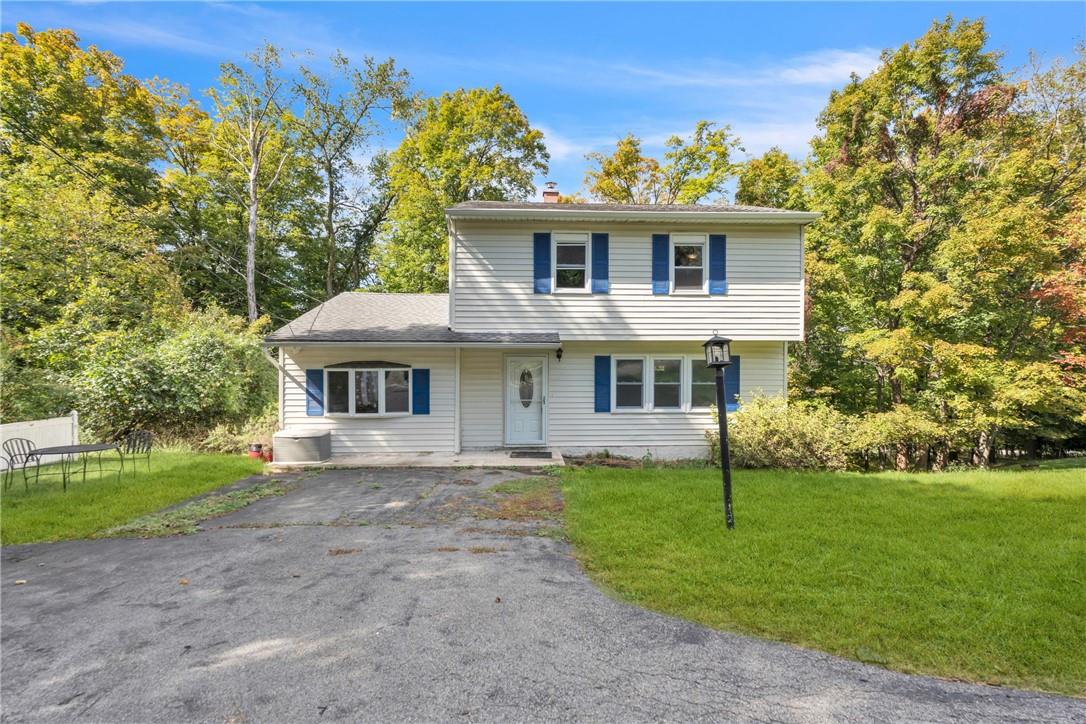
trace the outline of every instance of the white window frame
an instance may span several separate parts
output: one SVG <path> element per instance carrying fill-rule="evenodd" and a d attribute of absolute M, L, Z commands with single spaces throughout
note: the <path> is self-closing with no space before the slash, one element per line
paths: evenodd
<path fill-rule="evenodd" d="M 694 384 L 693 365 L 700 361 L 704 367 L 704 357 L 692 356 L 688 356 L 688 372 L 687 381 L 684 387 L 684 392 L 686 399 L 686 409 L 695 412 L 708 411 L 711 407 L 694 407 L 693 402 L 692 385 Z M 714 396 L 715 394 L 715 370 L 714 372 Z"/>
<path fill-rule="evenodd" d="M 591 293 L 591 274 L 592 254 L 591 233 L 578 231 L 563 231 L 559 232 L 551 231 L 551 288 L 554 293 L 565 294 L 574 294 Z M 559 245 L 573 245 L 582 243 L 585 247 L 585 282 L 583 288 L 559 288 L 557 284 L 557 273 L 558 269 L 557 250 Z M 571 237 L 584 237 L 576 239 Z"/>
<path fill-rule="evenodd" d="M 623 354 L 619 355 L 611 355 L 611 411 L 616 414 L 667 413 L 682 413 L 688 411 L 687 378 L 687 356 L 682 354 L 658 354 L 654 355 Z M 617 403 L 617 364 L 619 360 L 641 360 L 643 367 L 642 392 L 641 408 L 628 407 L 618 408 Z M 679 360 L 679 405 L 675 407 L 656 407 L 654 403 L 655 360 Z"/>
<path fill-rule="evenodd" d="M 688 233 L 671 233 L 669 237 L 669 255 L 668 262 L 670 295 L 708 295 L 709 289 L 709 271 L 710 267 L 708 234 Z M 675 288 L 675 246 L 693 246 L 699 244 L 702 248 L 702 285 L 700 290 L 692 288 Z"/>
<path fill-rule="evenodd" d="M 699 413 L 708 411 L 710 407 L 694 407 L 692 398 L 693 371 L 692 366 L 700 361 L 704 364 L 704 357 L 700 357 L 695 355 L 688 356 L 690 369 L 689 374 L 684 385 L 684 392 L 686 396 L 685 407 L 688 411 Z M 742 381 L 740 378 L 740 388 L 738 398 L 731 403 L 725 400 L 725 408 L 730 404 L 740 405 L 742 402 Z M 715 370 L 714 372 L 714 397 L 715 395 Z M 735 410 L 728 410 L 728 412 L 735 412 Z"/>
<path fill-rule="evenodd" d="M 324 416 L 331 417 L 371 418 L 380 417 L 395 417 L 411 415 L 413 396 L 413 368 L 409 367 L 328 367 L 324 369 L 325 411 Z M 374 371 L 378 373 L 378 413 L 355 413 L 356 395 L 356 373 L 361 371 Z M 408 401 L 408 410 L 402 411 L 386 412 L 386 406 L 385 373 L 389 371 L 406 372 L 408 385 L 407 395 Z M 348 412 L 328 412 L 329 402 L 328 398 L 330 388 L 328 378 L 328 372 L 348 372 Z"/>

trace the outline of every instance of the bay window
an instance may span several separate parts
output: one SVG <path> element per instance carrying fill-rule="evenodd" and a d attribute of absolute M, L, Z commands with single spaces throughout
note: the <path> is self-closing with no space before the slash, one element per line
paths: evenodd
<path fill-rule="evenodd" d="M 405 414 L 410 413 L 410 368 L 400 365 L 394 367 L 389 363 L 360 363 L 366 365 L 325 369 L 326 414 L 335 415 L 371 416 Z"/>

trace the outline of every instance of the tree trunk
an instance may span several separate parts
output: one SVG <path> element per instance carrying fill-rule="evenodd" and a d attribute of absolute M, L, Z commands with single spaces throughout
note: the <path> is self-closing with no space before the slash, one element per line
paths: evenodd
<path fill-rule="evenodd" d="M 900 442 L 895 445 L 895 468 L 899 471 L 907 471 L 909 468 L 909 460 L 908 447 L 906 443 Z"/>
<path fill-rule="evenodd" d="M 909 453 L 907 444 L 904 442 L 896 442 L 895 466 L 898 471 L 904 471 L 908 470 L 909 464 Z M 901 381 L 892 375 L 894 370 L 890 369 L 890 381 L 891 401 L 893 405 L 897 405 L 902 404 L 903 400 Z"/>
<path fill-rule="evenodd" d="M 251 168 L 249 178 L 248 231 L 247 236 L 245 276 L 248 311 L 248 318 L 250 322 L 255 321 L 259 315 L 258 312 L 255 285 L 258 203 L 258 167 L 255 163 Z"/>
<path fill-rule="evenodd" d="M 336 231 L 334 222 L 336 205 L 334 171 L 330 166 L 326 165 L 325 171 L 328 184 L 324 222 L 327 243 L 326 256 L 326 298 L 330 299 L 336 294 L 335 275 L 337 258 Z"/>
<path fill-rule="evenodd" d="M 945 470 L 949 462 L 949 445 L 948 441 L 944 440 L 937 445 L 934 459 L 933 470 L 937 471 L 941 471 Z"/>
<path fill-rule="evenodd" d="M 988 468 L 991 462 L 994 450 L 994 446 L 995 436 L 994 431 L 982 431 L 978 438 L 977 448 L 974 462 L 981 467 Z"/>

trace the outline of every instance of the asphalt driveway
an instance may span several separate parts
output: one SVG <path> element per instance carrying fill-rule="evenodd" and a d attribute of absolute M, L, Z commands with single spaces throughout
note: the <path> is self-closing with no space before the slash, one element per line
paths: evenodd
<path fill-rule="evenodd" d="M 143 540 L 120 539 L 4 548 L 0 593 L 2 612 L 2 715 L 4 721 L 140 721 L 277 722 L 359 720 L 480 720 L 949 721 L 1086 721 L 1086 701 L 903 675 L 801 649 L 712 630 L 635 608 L 604 595 L 587 580 L 549 522 L 521 522 L 515 506 L 507 516 L 490 487 L 532 474 L 503 470 L 373 469 L 329 471 L 299 480 L 289 495 L 264 499 L 189 536 Z"/>

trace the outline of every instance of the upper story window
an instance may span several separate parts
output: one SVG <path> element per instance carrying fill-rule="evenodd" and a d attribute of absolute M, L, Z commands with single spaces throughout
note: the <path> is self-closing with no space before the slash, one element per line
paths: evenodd
<path fill-rule="evenodd" d="M 410 410 L 410 368 L 396 368 L 336 369 L 325 369 L 325 380 L 326 414 L 337 415 L 385 415 L 408 414 Z"/>
<path fill-rule="evenodd" d="M 707 292 L 707 276 L 706 272 L 707 248 L 707 240 L 705 235 L 695 234 L 673 234 L 671 238 L 672 262 L 671 274 L 672 290 L 678 292 Z"/>
<path fill-rule="evenodd" d="M 585 233 L 554 233 L 554 277 L 556 290 L 585 290 L 589 289 L 590 280 L 588 272 L 589 262 L 589 235 Z"/>

